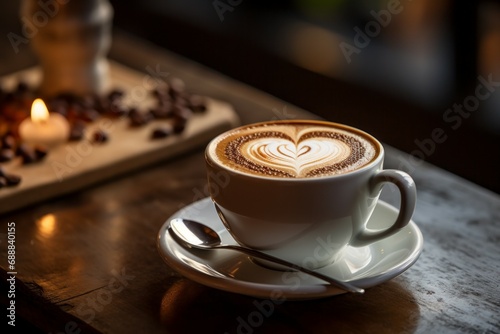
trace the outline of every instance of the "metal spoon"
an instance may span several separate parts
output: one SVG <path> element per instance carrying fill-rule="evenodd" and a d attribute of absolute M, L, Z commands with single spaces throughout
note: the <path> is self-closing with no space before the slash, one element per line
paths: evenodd
<path fill-rule="evenodd" d="M 254 257 L 269 261 L 296 270 L 300 271 L 321 279 L 343 290 L 354 293 L 362 293 L 365 291 L 348 283 L 339 281 L 333 278 L 297 265 L 276 257 L 251 249 L 242 246 L 222 244 L 220 236 L 214 230 L 207 226 L 195 221 L 181 218 L 175 218 L 170 221 L 169 232 L 174 239 L 181 244 L 189 248 L 194 248 L 207 250 L 220 249 L 226 249 L 238 251 Z"/>

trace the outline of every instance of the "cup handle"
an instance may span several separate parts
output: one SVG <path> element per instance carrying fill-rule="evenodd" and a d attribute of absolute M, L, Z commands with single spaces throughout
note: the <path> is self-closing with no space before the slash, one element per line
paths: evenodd
<path fill-rule="evenodd" d="M 361 230 L 351 241 L 350 245 L 357 247 L 364 246 L 394 234 L 409 223 L 413 214 L 416 204 L 416 187 L 413 179 L 407 173 L 397 170 L 386 169 L 388 170 L 382 170 L 375 174 L 370 181 L 370 188 L 372 192 L 378 194 L 384 185 L 389 182 L 395 184 L 399 189 L 401 196 L 401 203 L 399 213 L 394 224 L 384 230 L 375 231 L 367 229 Z"/>

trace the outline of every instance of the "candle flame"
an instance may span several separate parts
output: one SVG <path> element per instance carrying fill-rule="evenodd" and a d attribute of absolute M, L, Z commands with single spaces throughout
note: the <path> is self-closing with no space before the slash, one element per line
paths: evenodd
<path fill-rule="evenodd" d="M 35 99 L 32 105 L 31 112 L 31 118 L 33 122 L 38 123 L 42 123 L 48 120 L 49 118 L 49 113 L 47 108 L 45 104 L 42 99 L 36 98 L 38 99 Z"/>

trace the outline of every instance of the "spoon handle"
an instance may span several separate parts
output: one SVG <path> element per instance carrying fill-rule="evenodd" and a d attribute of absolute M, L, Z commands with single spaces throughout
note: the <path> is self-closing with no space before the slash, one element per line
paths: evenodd
<path fill-rule="evenodd" d="M 288 267 L 292 269 L 300 271 L 323 280 L 343 290 L 354 293 L 364 293 L 364 289 L 354 286 L 348 283 L 343 282 L 317 272 L 295 264 L 279 258 L 263 253 L 259 251 L 239 246 L 231 245 L 220 245 L 215 248 L 233 250 L 241 252 L 253 257 L 259 258 L 265 260 L 281 265 Z"/>

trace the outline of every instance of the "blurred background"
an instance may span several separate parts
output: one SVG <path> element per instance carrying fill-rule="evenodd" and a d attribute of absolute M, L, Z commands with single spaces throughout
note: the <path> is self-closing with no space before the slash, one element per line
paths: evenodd
<path fill-rule="evenodd" d="M 114 28 L 146 40 L 250 85 L 329 120 L 349 124 L 371 133 L 385 143 L 411 154 L 413 159 L 401 158 L 399 167 L 410 172 L 423 159 L 500 194 L 500 1 L 416 0 L 296 0 L 267 2 L 260 0 L 155 0 L 111 0 L 115 11 Z M 9 73 L 34 61 L 27 46 L 21 46 L 22 52 L 15 53 L 8 38 L 4 37 L 0 43 L 0 74 Z M 18 1 L 1 4 L 1 34 L 6 37 L 9 32 L 21 33 Z"/>

